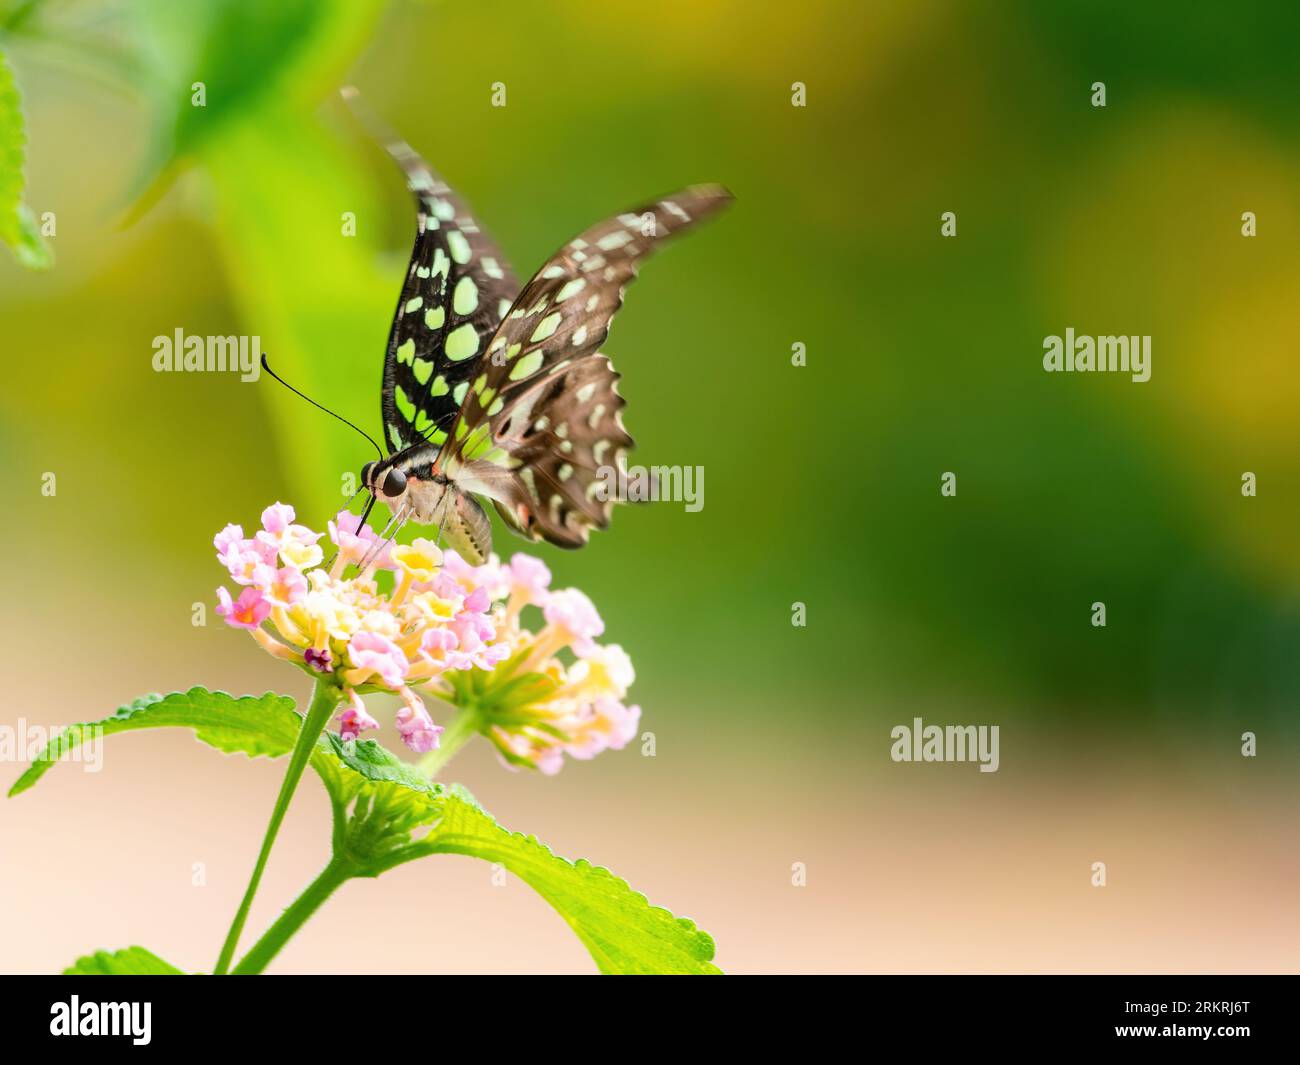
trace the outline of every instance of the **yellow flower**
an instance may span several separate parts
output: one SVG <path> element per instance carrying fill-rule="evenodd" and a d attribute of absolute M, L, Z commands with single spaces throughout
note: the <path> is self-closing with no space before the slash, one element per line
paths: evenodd
<path fill-rule="evenodd" d="M 310 543 L 294 540 L 290 540 L 280 544 L 279 553 L 285 564 L 299 570 L 307 569 L 319 565 L 323 558 L 322 548 L 317 543 Z"/>
<path fill-rule="evenodd" d="M 391 558 L 396 565 L 416 581 L 425 582 L 432 580 L 442 564 L 442 553 L 438 547 L 429 540 L 417 538 L 409 545 L 399 545 L 391 548 Z"/>

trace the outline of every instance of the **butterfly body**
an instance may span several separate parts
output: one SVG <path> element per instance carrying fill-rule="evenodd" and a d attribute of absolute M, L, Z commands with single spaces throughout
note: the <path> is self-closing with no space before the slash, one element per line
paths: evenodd
<path fill-rule="evenodd" d="M 606 528 L 618 493 L 632 439 L 623 426 L 617 372 L 599 349 L 641 260 L 660 242 L 709 216 L 732 199 L 721 186 L 697 186 L 598 223 L 563 246 L 521 287 L 501 252 L 480 228 L 464 202 L 405 144 L 387 137 L 386 148 L 402 168 L 417 205 L 416 240 L 388 340 L 383 376 L 382 409 L 389 457 L 366 466 L 362 479 L 375 498 L 387 504 L 399 525 L 408 520 L 438 527 L 445 541 L 470 561 L 485 560 L 491 548 L 490 521 L 475 496 L 491 500 L 504 522 L 524 537 L 572 549 L 585 543 L 592 528 Z"/>
<path fill-rule="evenodd" d="M 366 487 L 389 507 L 395 519 L 437 527 L 450 546 L 469 562 L 477 565 L 486 560 L 491 548 L 490 519 L 473 495 L 487 495 L 494 490 L 491 484 L 476 477 L 467 469 L 462 472 L 460 482 L 455 482 L 436 466 L 439 448 L 431 445 L 418 445 L 392 456 L 384 462 L 368 465 L 363 472 Z M 393 470 L 402 476 L 390 480 Z"/>

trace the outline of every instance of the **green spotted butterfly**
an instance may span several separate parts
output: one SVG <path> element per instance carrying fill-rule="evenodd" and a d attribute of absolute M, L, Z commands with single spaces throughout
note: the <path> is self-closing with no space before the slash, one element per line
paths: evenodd
<path fill-rule="evenodd" d="M 417 204 L 417 235 L 388 340 L 383 370 L 382 411 L 388 457 L 364 466 L 361 483 L 389 507 L 398 526 L 409 520 L 438 527 L 449 545 L 470 562 L 480 564 L 491 551 L 491 525 L 476 496 L 490 500 L 506 524 L 521 535 L 569 549 L 584 545 L 592 528 L 606 528 L 619 493 L 608 488 L 626 476 L 626 455 L 633 442 L 621 423 L 624 401 L 615 388 L 619 377 L 600 348 L 640 262 L 660 244 L 714 214 L 733 198 L 721 185 L 699 185 L 601 221 L 561 247 L 521 289 L 502 253 L 475 221 L 464 201 L 405 143 L 385 135 L 385 147 L 401 167 Z"/>

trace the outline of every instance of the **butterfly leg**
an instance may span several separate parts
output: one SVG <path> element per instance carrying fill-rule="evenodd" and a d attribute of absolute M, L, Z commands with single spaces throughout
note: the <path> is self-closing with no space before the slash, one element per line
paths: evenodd
<path fill-rule="evenodd" d="M 363 575 L 367 572 L 374 562 L 398 535 L 414 507 L 407 503 L 403 503 L 382 530 L 375 544 L 360 564 L 360 570 Z"/>

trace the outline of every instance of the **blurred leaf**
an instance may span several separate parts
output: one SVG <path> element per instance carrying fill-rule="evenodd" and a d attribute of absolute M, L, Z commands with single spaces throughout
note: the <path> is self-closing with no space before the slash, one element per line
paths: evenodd
<path fill-rule="evenodd" d="M 178 18 L 177 6 L 165 0 L 152 0 L 133 12 L 142 32 L 152 39 L 158 68 L 151 91 L 157 98 L 158 116 L 153 148 L 138 186 L 150 185 L 136 211 L 151 204 L 170 182 L 181 162 L 216 144 L 230 127 L 242 121 L 257 121 L 263 107 L 284 108 L 304 115 L 337 87 L 369 35 L 384 4 L 378 0 L 211 0 L 184 6 L 184 18 Z"/>
<path fill-rule="evenodd" d="M 535 838 L 503 829 L 464 789 L 454 788 L 443 799 L 444 816 L 421 844 L 430 853 L 457 853 L 500 863 L 535 889 L 567 922 L 587 948 L 603 974 L 717 974 L 721 971 L 711 962 L 715 951 L 713 939 L 688 919 L 675 917 L 669 910 L 649 905 L 648 900 L 606 869 L 582 860 L 572 862 L 557 856 Z"/>
<path fill-rule="evenodd" d="M 401 265 L 382 270 L 378 252 L 380 222 L 370 182 L 334 138 L 288 111 L 265 111 L 256 124 L 242 124 L 203 160 L 216 185 L 219 217 L 217 233 L 234 293 L 249 331 L 259 335 L 276 371 L 313 398 L 377 435 L 381 432 L 379 391 L 383 348 L 401 278 Z M 330 517 L 341 507 L 340 478 L 345 471 L 355 473 L 373 456 L 371 446 L 347 428 L 264 377 L 258 384 L 269 404 L 283 466 L 310 497 L 294 499 L 302 512 L 308 504 Z M 343 212 L 355 213 L 357 236 L 343 236 Z M 400 184 L 394 179 L 393 195 L 400 195 Z"/>
<path fill-rule="evenodd" d="M 10 247 L 21 264 L 34 269 L 48 268 L 52 263 L 52 254 L 40 235 L 38 227 L 30 211 L 23 203 L 26 136 L 20 93 L 5 55 L 0 51 L 0 240 Z"/>
<path fill-rule="evenodd" d="M 80 958 L 70 967 L 63 971 L 63 975 L 185 975 L 182 971 L 164 961 L 142 947 L 135 946 L 111 953 L 101 951 Z"/>

